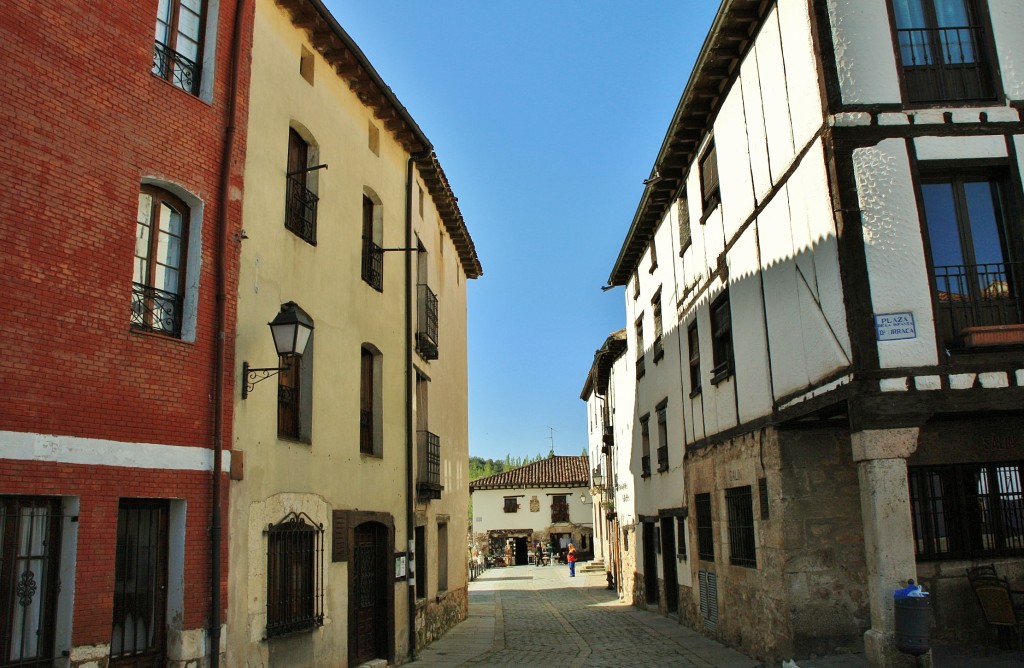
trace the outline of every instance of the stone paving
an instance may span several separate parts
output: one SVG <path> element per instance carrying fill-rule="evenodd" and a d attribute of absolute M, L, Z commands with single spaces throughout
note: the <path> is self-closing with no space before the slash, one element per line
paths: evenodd
<path fill-rule="evenodd" d="M 455 668 L 461 666 L 552 666 L 556 668 L 608 668 L 626 666 L 669 666 L 683 668 L 757 668 L 761 663 L 679 624 L 675 619 L 634 608 L 618 600 L 615 593 L 606 589 L 604 573 L 577 573 L 577 578 L 569 578 L 566 566 L 520 566 L 487 570 L 469 585 L 469 618 L 419 653 L 414 668 Z M 992 648 L 934 647 L 932 668 L 1007 668 L 1024 666 L 1024 652 L 1001 652 Z M 799 668 L 865 668 L 867 664 L 861 654 L 798 661 Z"/>

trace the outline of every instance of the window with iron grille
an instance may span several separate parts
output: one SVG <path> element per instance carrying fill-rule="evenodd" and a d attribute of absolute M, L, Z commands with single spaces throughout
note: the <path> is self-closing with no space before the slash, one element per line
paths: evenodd
<path fill-rule="evenodd" d="M 569 507 L 566 495 L 552 495 L 551 514 L 551 519 L 552 523 L 561 522 L 569 522 Z"/>
<path fill-rule="evenodd" d="M 193 95 L 198 95 L 199 90 L 206 16 L 206 0 L 160 0 L 158 4 L 152 73 Z"/>
<path fill-rule="evenodd" d="M 54 634 L 59 586 L 61 531 L 61 499 L 53 497 L 0 496 L 0 575 L 0 622 L 0 666 L 51 666 L 60 664 L 54 653 Z"/>
<path fill-rule="evenodd" d="M 323 541 L 324 529 L 322 524 L 315 523 L 306 513 L 292 513 L 267 528 L 267 638 L 314 629 L 323 625 Z"/>
<path fill-rule="evenodd" d="M 504 500 L 504 513 L 513 513 L 517 512 L 519 507 L 517 497 L 505 497 Z"/>
<path fill-rule="evenodd" d="M 424 359 L 431 360 L 439 359 L 438 337 L 438 324 L 439 308 L 437 295 L 427 284 L 419 284 L 417 288 L 418 294 L 418 307 L 416 341 L 416 350 Z"/>
<path fill-rule="evenodd" d="M 180 199 L 161 189 L 148 185 L 142 187 L 139 197 L 133 277 L 131 324 L 134 328 L 180 337 L 181 331 L 187 262 L 190 210 Z"/>
<path fill-rule="evenodd" d="M 748 567 L 756 567 L 756 549 L 751 487 L 749 485 L 727 489 L 725 495 L 728 518 L 728 527 L 730 546 L 730 564 Z"/>
<path fill-rule="evenodd" d="M 966 464 L 932 467 L 908 467 L 908 476 L 917 560 L 950 560 L 986 557 L 1018 556 L 1024 554 L 1024 491 L 1021 479 L 1024 474 L 1024 462 Z"/>
<path fill-rule="evenodd" d="M 383 292 L 383 260 L 384 252 L 381 246 L 374 241 L 376 225 L 375 220 L 377 212 L 375 203 L 371 198 L 364 194 L 363 199 L 363 216 L 362 239 L 363 243 L 362 264 L 362 280 L 379 292 Z"/>
<path fill-rule="evenodd" d="M 659 473 L 669 469 L 667 429 L 667 398 L 657 405 L 656 410 L 657 418 L 658 440 L 658 448 L 657 452 Z"/>
<path fill-rule="evenodd" d="M 314 169 L 310 164 L 311 147 L 294 128 L 289 128 L 287 168 L 285 227 L 311 245 L 316 245 L 317 211 L 318 199 L 310 174 Z"/>
<path fill-rule="evenodd" d="M 651 475 L 650 454 L 649 413 L 640 418 L 641 436 L 641 452 L 642 456 L 641 461 L 642 476 L 646 477 Z"/>
<path fill-rule="evenodd" d="M 686 198 L 680 198 L 678 201 L 678 221 L 680 249 L 680 257 L 691 244 L 690 216 L 689 215 L 688 202 Z"/>
<path fill-rule="evenodd" d="M 995 73 L 989 61 L 990 23 L 975 0 L 891 0 L 896 26 L 896 38 L 907 102 L 963 101 L 993 99 L 996 93 L 994 85 Z"/>
<path fill-rule="evenodd" d="M 379 422 L 381 411 L 379 404 L 380 396 L 378 378 L 381 372 L 381 362 L 379 353 L 365 344 L 361 349 L 360 416 L 360 453 L 370 455 L 381 455 Z"/>
<path fill-rule="evenodd" d="M 677 556 L 682 559 L 685 559 L 687 555 L 686 544 L 685 517 L 677 517 L 677 530 L 676 534 L 677 542 Z"/>
<path fill-rule="evenodd" d="M 651 262 L 649 270 L 652 273 L 657 269 L 658 265 L 657 253 L 657 249 L 655 239 L 652 235 L 650 242 L 650 256 Z"/>
<path fill-rule="evenodd" d="M 701 392 L 700 356 L 698 330 L 696 319 L 687 327 L 689 377 L 690 383 L 690 398 L 694 397 Z"/>
<path fill-rule="evenodd" d="M 731 315 L 728 291 L 726 289 L 713 303 L 711 307 L 712 347 L 713 360 L 712 383 L 716 384 L 733 374 L 733 347 L 731 325 Z"/>
<path fill-rule="evenodd" d="M 717 206 L 720 201 L 719 176 L 717 165 L 717 156 L 715 144 L 712 140 L 700 161 L 700 169 L 704 218 Z"/>
<path fill-rule="evenodd" d="M 714 561 L 714 539 L 712 515 L 711 497 L 710 493 L 696 494 L 694 506 L 696 514 L 696 525 L 698 544 L 698 558 L 706 561 Z"/>

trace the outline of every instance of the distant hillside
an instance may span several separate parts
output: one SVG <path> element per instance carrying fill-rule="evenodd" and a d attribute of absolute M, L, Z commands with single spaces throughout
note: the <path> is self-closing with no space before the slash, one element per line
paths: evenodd
<path fill-rule="evenodd" d="M 499 459 L 487 459 L 471 456 L 469 459 L 469 475 L 471 481 L 480 478 L 518 468 L 537 461 L 544 459 L 546 455 L 539 454 L 533 457 L 514 457 L 507 455 L 503 460 Z"/>

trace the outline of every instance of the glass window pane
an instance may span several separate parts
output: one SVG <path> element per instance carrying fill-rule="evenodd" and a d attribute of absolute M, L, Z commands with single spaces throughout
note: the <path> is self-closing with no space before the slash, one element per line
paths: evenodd
<path fill-rule="evenodd" d="M 182 215 L 165 203 L 161 203 L 160 218 L 160 231 L 168 233 L 177 236 L 182 236 Z"/>
<path fill-rule="evenodd" d="M 178 26 L 179 42 L 183 37 L 187 37 L 190 41 L 194 42 L 198 41 L 200 30 L 200 14 L 188 10 L 183 7 L 179 15 Z"/>
<path fill-rule="evenodd" d="M 904 29 L 912 29 L 927 28 L 922 0 L 893 0 L 893 9 L 896 20 L 897 28 Z"/>
<path fill-rule="evenodd" d="M 177 237 L 161 233 L 157 253 L 157 261 L 162 265 L 168 266 L 175 269 L 180 268 L 181 264 L 180 250 L 181 240 Z"/>
<path fill-rule="evenodd" d="M 996 203 L 998 199 L 998 184 L 987 181 L 964 183 L 964 190 L 970 222 L 970 229 L 973 245 L 975 264 L 1003 263 L 1007 259 L 1004 257 L 1001 230 L 1001 216 Z"/>
<path fill-rule="evenodd" d="M 959 28 L 969 26 L 970 22 L 969 14 L 965 0 L 934 0 L 935 11 L 937 24 L 939 28 L 955 27 Z"/>
<path fill-rule="evenodd" d="M 177 294 L 178 290 L 178 286 L 179 272 L 174 268 L 161 265 L 156 267 L 155 287 L 158 289 Z"/>

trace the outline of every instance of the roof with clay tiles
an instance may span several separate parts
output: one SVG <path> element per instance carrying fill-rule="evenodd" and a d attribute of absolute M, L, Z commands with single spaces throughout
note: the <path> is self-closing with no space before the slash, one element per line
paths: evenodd
<path fill-rule="evenodd" d="M 470 490 L 499 489 L 533 487 L 589 487 L 589 461 L 587 456 L 562 456 L 552 455 L 545 459 L 511 470 L 478 479 L 470 483 Z"/>

